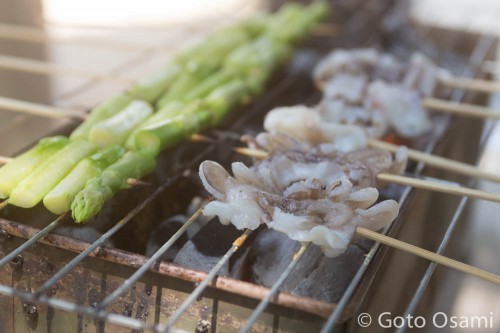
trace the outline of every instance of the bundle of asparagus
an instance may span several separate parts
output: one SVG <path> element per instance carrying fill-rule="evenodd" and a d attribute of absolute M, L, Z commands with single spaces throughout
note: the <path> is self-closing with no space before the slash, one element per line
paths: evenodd
<path fill-rule="evenodd" d="M 319 1 L 307 7 L 296 4 L 285 5 L 277 14 L 259 16 L 232 27 L 224 29 L 207 38 L 204 42 L 182 53 L 158 73 L 133 85 L 127 92 L 114 97 L 94 108 L 84 122 L 72 132 L 69 138 L 57 137 L 43 139 L 29 151 L 16 158 L 0 169 L 0 199 L 8 198 L 8 203 L 22 207 L 32 207 L 42 201 L 48 210 L 58 214 L 71 210 L 74 220 L 79 223 L 87 221 L 98 213 L 107 199 L 111 198 L 117 191 L 129 187 L 127 179 L 143 177 L 154 169 L 156 156 L 163 149 L 171 146 L 201 130 L 218 124 L 230 109 L 260 92 L 272 71 L 290 55 L 293 43 L 304 37 L 326 12 L 328 6 Z"/>

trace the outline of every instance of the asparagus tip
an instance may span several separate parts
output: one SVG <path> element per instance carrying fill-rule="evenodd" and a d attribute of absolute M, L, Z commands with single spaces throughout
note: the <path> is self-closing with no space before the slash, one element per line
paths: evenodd
<path fill-rule="evenodd" d="M 80 191 L 76 196 L 74 200 L 71 205 L 72 216 L 76 223 L 85 223 L 92 218 L 98 214 L 104 205 L 107 198 L 108 191 L 99 184 L 98 180 L 95 178 L 90 180 L 89 180 L 84 190 Z"/>

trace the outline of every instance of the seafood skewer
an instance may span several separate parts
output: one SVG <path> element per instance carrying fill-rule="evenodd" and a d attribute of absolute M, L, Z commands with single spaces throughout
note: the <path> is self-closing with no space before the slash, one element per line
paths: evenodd
<path fill-rule="evenodd" d="M 323 91 L 324 97 L 318 108 L 323 117 L 331 121 L 346 124 L 355 124 L 364 127 L 367 135 L 373 138 L 381 137 L 389 128 L 393 130 L 399 135 L 406 138 L 413 138 L 425 134 L 430 128 L 431 123 L 425 108 L 429 108 L 433 110 L 477 117 L 498 119 L 498 112 L 488 108 L 480 108 L 473 105 L 452 102 L 431 97 L 436 91 L 446 92 L 441 83 L 441 78 L 448 78 L 452 75 L 443 69 L 438 67 L 422 54 L 414 53 L 408 62 L 402 62 L 390 54 L 380 53 L 373 49 L 360 49 L 346 50 L 341 49 L 333 51 L 319 62 L 314 71 L 313 76 L 317 86 Z"/>
<path fill-rule="evenodd" d="M 264 127 L 268 132 L 260 134 L 256 137 L 253 147 L 271 151 L 276 149 L 285 150 L 292 148 L 294 149 L 309 150 L 326 153 L 336 150 L 347 151 L 364 148 L 368 146 L 395 152 L 402 147 L 368 137 L 362 129 L 356 126 L 335 123 L 324 119 L 319 111 L 315 108 L 303 106 L 293 106 L 276 108 L 270 111 L 265 118 Z M 500 175 L 485 172 L 474 166 L 449 159 L 421 152 L 414 149 L 407 149 L 408 158 L 425 163 L 429 166 L 477 178 L 500 182 Z"/>
<path fill-rule="evenodd" d="M 217 215 L 223 224 L 231 223 L 238 229 L 255 229 L 263 223 L 269 227 L 287 234 L 290 238 L 303 242 L 311 242 L 320 246 L 326 256 L 333 257 L 343 253 L 353 236 L 362 236 L 408 252 L 484 279 L 500 285 L 500 277 L 495 275 L 380 234 L 374 231 L 380 229 L 395 219 L 398 214 L 398 204 L 392 200 L 386 200 L 373 205 L 378 196 L 378 190 L 370 186 L 377 185 L 372 178 L 372 172 L 382 168 L 391 169 L 396 172 L 405 166 L 401 161 L 390 161 L 386 159 L 373 160 L 373 154 L 365 151 L 356 153 L 361 159 L 355 160 L 356 155 L 318 156 L 295 152 L 281 153 L 274 153 L 263 161 L 258 161 L 251 169 L 238 162 L 232 164 L 234 176 L 230 176 L 217 162 L 205 161 L 200 166 L 200 177 L 204 186 L 217 200 L 208 203 L 203 212 L 204 215 Z M 362 159 L 366 163 L 363 168 Z"/>

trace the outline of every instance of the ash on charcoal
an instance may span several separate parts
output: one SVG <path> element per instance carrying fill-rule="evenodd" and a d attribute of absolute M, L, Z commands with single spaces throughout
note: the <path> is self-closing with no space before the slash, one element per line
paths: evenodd
<path fill-rule="evenodd" d="M 343 255 L 333 258 L 329 258 L 323 255 L 319 246 L 313 246 L 308 250 L 297 264 L 292 273 L 283 284 L 282 290 L 328 302 L 336 302 L 341 296 L 364 259 L 365 253 L 359 245 L 351 244 Z M 300 248 L 300 243 L 292 240 L 285 235 L 270 229 L 262 231 L 257 237 L 247 257 L 247 263 L 251 268 L 251 281 L 255 283 L 270 287 L 275 283 L 292 259 L 293 254 Z M 324 280 L 329 283 L 317 283 Z"/>
<path fill-rule="evenodd" d="M 77 226 L 64 226 L 57 229 L 56 233 L 61 235 L 66 236 L 87 242 L 92 243 L 102 236 L 102 233 L 93 228 L 89 226 L 81 226 L 75 225 Z M 104 243 L 105 246 L 113 247 L 113 243 L 111 240 L 107 239 Z"/>
<path fill-rule="evenodd" d="M 247 259 L 248 263 L 251 267 L 251 274 L 250 279 L 255 283 L 266 286 L 271 286 L 279 277 L 291 260 L 291 256 L 300 248 L 300 243 L 291 239 L 285 235 L 272 229 L 264 229 L 257 237 L 249 252 Z"/>

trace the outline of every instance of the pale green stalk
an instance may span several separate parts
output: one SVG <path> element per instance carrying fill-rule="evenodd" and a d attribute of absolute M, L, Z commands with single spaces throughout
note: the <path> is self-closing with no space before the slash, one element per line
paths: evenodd
<path fill-rule="evenodd" d="M 104 148 L 114 144 L 123 144 L 127 138 L 138 125 L 154 112 L 153 111 L 152 107 L 147 103 L 143 101 L 133 101 L 124 109 L 119 113 L 114 116 L 94 125 L 90 131 L 89 136 L 89 141 L 101 148 Z"/>
<path fill-rule="evenodd" d="M 13 205 L 25 208 L 31 208 L 40 202 L 49 191 L 53 188 L 84 158 L 92 154 L 97 150 L 95 146 L 84 140 L 73 140 L 68 144 L 47 159 L 42 163 L 32 172 L 27 176 L 12 190 L 8 202 Z"/>
<path fill-rule="evenodd" d="M 103 170 L 110 165 L 115 162 L 124 155 L 125 151 L 121 146 L 113 145 L 86 158 L 79 162 L 72 171 L 53 188 L 43 199 L 44 206 L 50 211 L 55 214 L 60 214 L 68 212 L 77 193 L 81 191 L 85 186 L 86 182 L 90 179 L 100 175 Z"/>
<path fill-rule="evenodd" d="M 129 96 L 122 94 L 113 97 L 93 108 L 83 123 L 81 124 L 71 133 L 70 138 L 73 139 L 88 139 L 89 132 L 94 125 L 115 115 L 126 107 L 132 100 Z"/>
<path fill-rule="evenodd" d="M 45 160 L 69 143 L 69 138 L 62 136 L 42 138 L 34 147 L 21 155 L 15 158 L 0 169 L 0 199 L 4 199 L 10 196 L 11 192 L 18 183 L 28 175 Z"/>
<path fill-rule="evenodd" d="M 77 223 L 82 223 L 86 222 L 100 212 L 105 202 L 113 196 L 118 191 L 129 187 L 128 180 L 141 178 L 154 170 L 156 166 L 155 156 L 142 152 L 127 152 L 122 158 L 105 169 L 102 174 L 87 181 L 84 189 L 77 194 L 71 206 L 72 216 Z"/>

